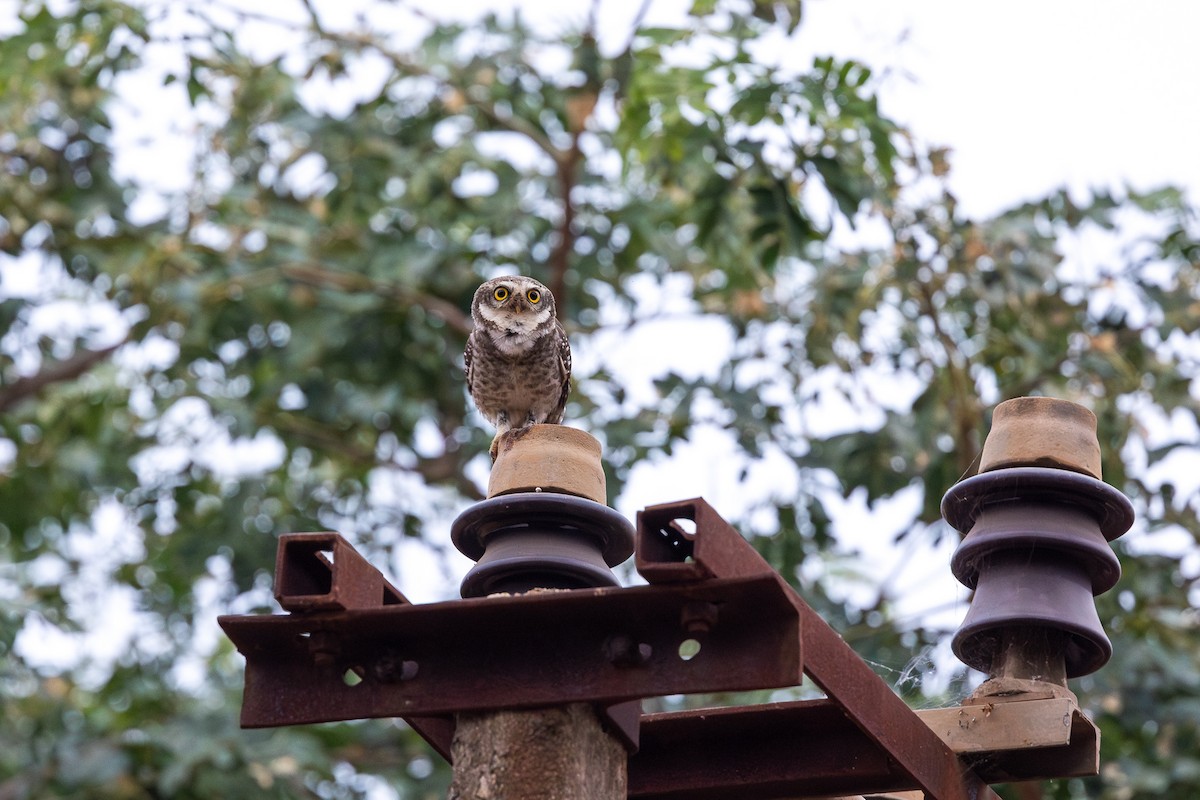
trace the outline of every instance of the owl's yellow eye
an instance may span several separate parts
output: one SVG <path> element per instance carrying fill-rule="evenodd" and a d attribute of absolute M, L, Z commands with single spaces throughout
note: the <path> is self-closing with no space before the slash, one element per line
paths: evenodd
<path fill-rule="evenodd" d="M 495 301 L 502 302 L 508 299 L 510 292 L 506 287 L 500 286 L 495 289 L 493 294 Z"/>
<path fill-rule="evenodd" d="M 532 304 L 538 304 L 541 299 L 541 295 L 539 291 L 535 289 L 532 289 L 527 292 L 526 296 L 528 301 Z"/>

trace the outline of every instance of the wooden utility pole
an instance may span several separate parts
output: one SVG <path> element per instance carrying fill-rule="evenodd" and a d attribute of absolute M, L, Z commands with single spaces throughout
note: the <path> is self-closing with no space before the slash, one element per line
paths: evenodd
<path fill-rule="evenodd" d="M 454 774 L 448 796 L 450 800 L 625 800 L 627 793 L 626 765 L 628 756 L 623 745 L 605 730 L 592 707 L 586 704 L 575 704 L 563 707 L 525 711 L 504 711 L 458 715 L 452 751 Z"/>

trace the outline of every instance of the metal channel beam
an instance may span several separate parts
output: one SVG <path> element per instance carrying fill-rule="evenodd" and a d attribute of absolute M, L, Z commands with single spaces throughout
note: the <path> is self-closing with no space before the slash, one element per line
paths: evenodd
<path fill-rule="evenodd" d="M 580 702 L 607 704 L 665 694 L 728 691 L 796 685 L 801 678 L 800 628 L 797 613 L 770 577 L 715 580 L 687 587 L 576 590 L 284 616 L 224 616 L 218 621 L 247 660 L 242 725 L 260 727 L 373 717 L 441 715 L 469 711 L 540 707 Z M 699 613 L 712 623 L 706 633 L 691 632 L 687 622 Z M 696 637 L 701 650 L 690 659 L 680 655 L 680 643 Z M 763 642 L 772 642 L 771 658 L 762 657 Z"/>
<path fill-rule="evenodd" d="M 805 605 L 803 620 L 807 657 L 806 672 L 821 689 L 841 706 L 849 718 L 877 745 L 907 771 L 932 800 L 966 800 L 970 798 L 964 779 L 969 773 L 953 751 L 900 699 L 814 610 Z"/>
<path fill-rule="evenodd" d="M 341 535 L 332 532 L 284 534 L 280 537 L 276 555 L 275 596 L 285 610 L 297 613 L 346 610 L 405 604 L 409 602 L 381 573 L 361 556 Z"/>
<path fill-rule="evenodd" d="M 705 709 L 642 716 L 640 751 L 630 759 L 629 796 L 641 800 L 758 800 L 920 790 L 917 781 L 857 726 L 836 701 L 825 699 L 745 707 Z M 966 796 L 979 799 L 996 797 L 984 784 L 1091 775 L 1098 771 L 1097 729 L 1066 699 L 988 704 L 916 712 L 919 718 L 970 766 L 979 780 L 971 779 Z"/>
<path fill-rule="evenodd" d="M 834 701 L 823 700 L 747 708 L 723 708 L 642 716 L 640 751 L 629 762 L 629 797 L 644 800 L 766 800 L 771 798 L 838 795 L 918 788 L 916 782 L 852 723 Z"/>

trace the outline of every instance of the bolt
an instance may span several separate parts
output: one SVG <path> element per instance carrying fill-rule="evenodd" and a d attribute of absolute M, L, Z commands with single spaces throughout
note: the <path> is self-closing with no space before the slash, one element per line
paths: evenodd
<path fill-rule="evenodd" d="M 404 659 L 397 653 L 393 651 L 387 651 L 375 661 L 372 667 L 372 674 L 380 683 L 393 683 L 411 680 L 416 677 L 419 669 L 418 662 Z"/>
<path fill-rule="evenodd" d="M 604 647 L 604 653 L 607 660 L 615 666 L 620 667 L 630 667 L 643 665 L 648 662 L 653 652 L 652 646 L 647 643 L 639 643 L 631 637 L 626 635 L 615 635 L 606 640 Z"/>
<path fill-rule="evenodd" d="M 340 643 L 330 631 L 313 631 L 308 638 L 308 649 L 316 666 L 320 668 L 329 668 L 335 666 L 340 655 L 341 649 Z"/>
<path fill-rule="evenodd" d="M 719 609 L 716 604 L 704 601 L 691 601 L 684 605 L 681 614 L 681 624 L 690 635 L 707 634 L 718 621 Z"/>

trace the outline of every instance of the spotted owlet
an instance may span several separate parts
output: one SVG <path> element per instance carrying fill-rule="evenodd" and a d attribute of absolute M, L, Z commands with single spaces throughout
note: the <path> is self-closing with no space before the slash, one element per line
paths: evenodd
<path fill-rule="evenodd" d="M 509 431 L 540 423 L 562 423 L 571 372 L 571 352 L 566 333 L 557 319 L 554 297 L 544 285 L 526 276 L 504 276 L 483 283 L 474 294 L 471 310 L 474 328 L 467 341 L 464 359 L 468 391 L 482 415 L 498 429 L 491 450 L 494 459 L 499 436 Z"/>

